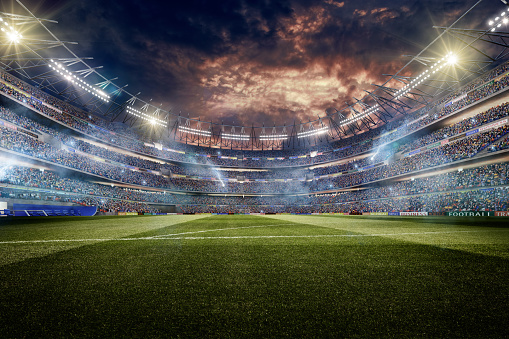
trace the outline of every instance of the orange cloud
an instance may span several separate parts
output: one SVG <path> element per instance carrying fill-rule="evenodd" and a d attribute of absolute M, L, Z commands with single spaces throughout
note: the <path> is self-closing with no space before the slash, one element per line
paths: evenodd
<path fill-rule="evenodd" d="M 290 17 L 281 19 L 273 47 L 264 49 L 255 41 L 245 41 L 234 46 L 234 53 L 215 57 L 204 57 L 200 64 L 187 65 L 179 64 L 182 78 L 190 67 L 189 76 L 197 75 L 195 86 L 203 89 L 186 101 L 185 106 L 192 116 L 199 116 L 208 121 L 235 119 L 236 123 L 259 124 L 266 119 L 277 124 L 286 123 L 290 120 L 304 121 L 325 115 L 325 109 L 332 106 L 339 109 L 345 106 L 345 101 L 351 101 L 352 96 L 362 98 L 365 94 L 364 90 L 380 80 L 379 69 L 366 69 L 370 65 L 354 54 L 322 53 L 318 52 L 325 46 L 334 46 L 337 42 L 334 35 L 323 35 L 324 31 L 337 22 L 323 7 L 315 7 L 297 13 Z M 379 15 L 389 11 L 383 8 L 372 12 Z M 400 64 L 389 64 L 389 68 L 400 67 Z M 161 64 L 168 62 L 161 57 Z M 182 60 L 189 60 L 186 55 Z"/>
<path fill-rule="evenodd" d="M 336 7 L 340 8 L 344 7 L 345 3 L 346 2 L 337 2 L 333 0 L 326 0 L 325 3 Z"/>

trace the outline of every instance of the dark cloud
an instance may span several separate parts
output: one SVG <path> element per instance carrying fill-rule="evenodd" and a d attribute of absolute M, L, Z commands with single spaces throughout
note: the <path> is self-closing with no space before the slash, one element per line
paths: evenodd
<path fill-rule="evenodd" d="M 99 0 L 41 1 L 30 0 L 25 3 L 32 7 L 37 15 L 57 19 L 60 23 L 52 28 L 62 39 L 80 42 L 77 51 L 80 56 L 93 56 L 96 63 L 104 66 L 105 77 L 119 77 L 118 85 L 129 83 L 130 93 L 142 92 L 142 98 L 175 110 L 209 121 L 266 125 L 289 123 L 324 115 L 327 107 L 343 108 L 352 97 L 361 98 L 366 89 L 373 90 L 371 84 L 385 81 L 383 74 L 390 74 L 402 67 L 407 60 L 399 57 L 403 54 L 416 54 L 437 35 L 431 25 L 448 25 L 474 3 L 461 1 L 410 1 L 264 0 L 227 0 L 217 1 L 203 0 L 169 1 Z"/>

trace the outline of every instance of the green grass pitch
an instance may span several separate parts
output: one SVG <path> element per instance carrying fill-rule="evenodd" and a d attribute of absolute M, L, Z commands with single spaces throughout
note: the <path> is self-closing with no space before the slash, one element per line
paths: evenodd
<path fill-rule="evenodd" d="M 444 217 L 413 218 L 409 217 L 315 216 L 178 216 L 67 218 L 21 218 L 0 220 L 0 337 L 175 337 L 232 338 L 305 337 L 309 338 L 342 337 L 509 337 L 509 229 L 505 218 L 472 219 Z"/>

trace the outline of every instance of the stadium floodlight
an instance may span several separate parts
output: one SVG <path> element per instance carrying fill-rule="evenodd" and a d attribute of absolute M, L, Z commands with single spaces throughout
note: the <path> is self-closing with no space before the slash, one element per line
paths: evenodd
<path fill-rule="evenodd" d="M 325 126 L 315 130 L 310 130 L 305 132 L 301 132 L 297 134 L 297 138 L 302 138 L 309 137 L 326 133 L 329 129 L 329 128 Z"/>
<path fill-rule="evenodd" d="M 197 129 L 192 128 L 184 126 L 179 126 L 178 128 L 180 132 L 203 136 L 211 136 L 211 132 L 209 131 L 208 131 Z"/>
<path fill-rule="evenodd" d="M 250 138 L 250 136 L 245 134 L 232 134 L 222 133 L 221 136 L 221 138 L 226 139 L 233 140 L 248 141 Z"/>
<path fill-rule="evenodd" d="M 4 20 L 0 16 L 0 21 L 3 25 L 4 26 L 0 25 L 0 30 L 4 33 L 5 33 L 9 41 L 13 43 L 19 43 L 22 38 L 23 38 L 21 34 L 12 27 L 8 22 Z"/>
<path fill-rule="evenodd" d="M 163 120 L 158 119 L 145 113 L 135 109 L 131 106 L 126 106 L 126 111 L 130 114 L 147 121 L 151 124 L 154 125 L 159 125 L 165 127 L 167 126 L 167 122 Z"/>
<path fill-rule="evenodd" d="M 51 68 L 70 82 L 102 100 L 109 103 L 110 97 L 100 89 L 93 86 L 89 84 L 85 81 L 66 68 L 63 64 L 59 63 L 52 59 L 48 65 Z"/>
<path fill-rule="evenodd" d="M 343 126 L 347 125 L 364 117 L 374 112 L 379 111 L 379 105 L 377 104 L 364 111 L 363 112 L 352 117 L 342 122 L 341 126 Z"/>
<path fill-rule="evenodd" d="M 489 31 L 494 32 L 504 24 L 505 24 L 509 23 L 509 19 L 507 17 L 509 16 L 509 12 L 504 11 L 498 16 L 493 19 L 489 20 L 488 25 L 490 27 Z"/>
<path fill-rule="evenodd" d="M 273 141 L 286 140 L 288 139 L 288 135 L 286 134 L 281 134 L 279 135 L 260 135 L 259 139 L 262 141 Z"/>
<path fill-rule="evenodd" d="M 439 71 L 447 65 L 451 66 L 457 63 L 458 59 L 456 55 L 451 52 L 449 52 L 446 56 L 438 60 L 426 70 L 418 76 L 405 86 L 399 90 L 394 95 L 396 99 L 399 99 L 406 94 L 411 90 L 422 83 L 422 82 L 426 80 L 433 74 Z"/>

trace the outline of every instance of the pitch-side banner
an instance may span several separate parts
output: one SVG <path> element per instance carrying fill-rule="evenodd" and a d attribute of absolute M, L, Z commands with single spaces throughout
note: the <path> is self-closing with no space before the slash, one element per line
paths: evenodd
<path fill-rule="evenodd" d="M 481 211 L 457 211 L 453 212 L 448 212 L 447 215 L 450 216 L 469 217 L 476 217 L 491 216 L 495 216 L 495 212 Z M 507 212 L 502 212 L 505 213 L 509 213 Z"/>
<path fill-rule="evenodd" d="M 428 212 L 399 212 L 400 216 L 428 216 Z"/>
<path fill-rule="evenodd" d="M 138 212 L 118 212 L 117 215 L 121 216 L 134 215 L 138 215 Z"/>

